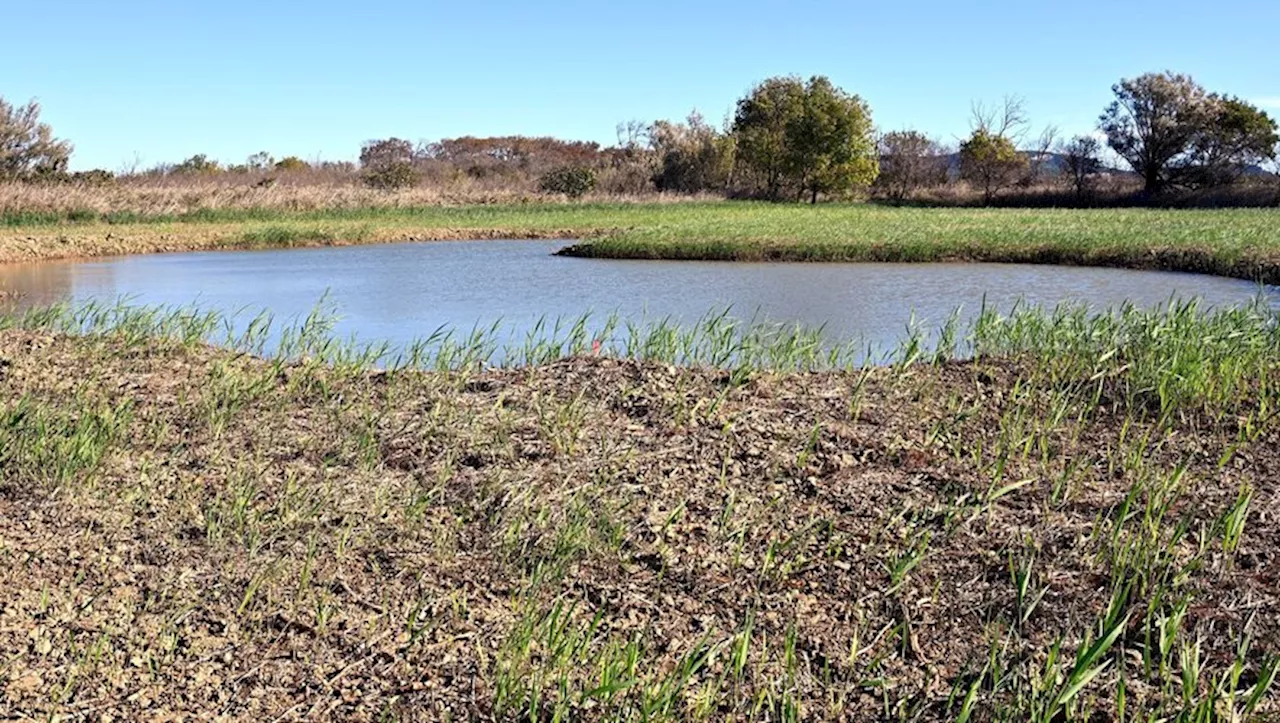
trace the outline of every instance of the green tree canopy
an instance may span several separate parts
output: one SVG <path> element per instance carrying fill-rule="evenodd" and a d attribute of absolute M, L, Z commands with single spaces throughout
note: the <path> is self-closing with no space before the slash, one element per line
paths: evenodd
<path fill-rule="evenodd" d="M 838 194 L 869 185 L 875 180 L 878 170 L 870 109 L 863 100 L 840 89 L 823 76 L 816 76 L 806 81 L 793 77 L 776 77 L 762 82 L 738 102 L 732 126 L 738 161 L 755 176 L 771 198 L 779 198 L 785 186 L 809 197 L 815 203 L 819 194 Z"/>
<path fill-rule="evenodd" d="M 1225 185 L 1237 180 L 1248 166 L 1261 164 L 1275 157 L 1275 147 L 1280 141 L 1275 120 L 1254 105 L 1234 97 L 1212 96 L 1205 126 L 1193 140 L 1185 171 L 1187 184 L 1204 186 Z"/>
<path fill-rule="evenodd" d="M 843 193 L 855 188 L 871 186 L 878 174 L 878 163 L 869 106 L 857 96 L 848 94 L 833 85 L 827 78 L 819 76 L 811 79 L 805 89 L 803 111 L 792 123 L 789 135 L 787 167 L 792 177 L 798 180 L 801 191 L 810 193 L 812 203 L 816 203 L 819 193 Z"/>
<path fill-rule="evenodd" d="M 990 203 L 998 191 L 1012 184 L 1021 176 L 1027 165 L 1027 158 L 1018 151 L 1013 141 L 1006 136 L 979 127 L 960 147 L 961 176 L 983 189 L 984 202 Z"/>
<path fill-rule="evenodd" d="M 788 130 L 803 105 L 803 84 L 798 78 L 778 77 L 764 80 L 738 101 L 731 130 L 736 140 L 737 158 L 743 167 L 755 175 L 769 197 L 778 198 L 787 173 Z"/>

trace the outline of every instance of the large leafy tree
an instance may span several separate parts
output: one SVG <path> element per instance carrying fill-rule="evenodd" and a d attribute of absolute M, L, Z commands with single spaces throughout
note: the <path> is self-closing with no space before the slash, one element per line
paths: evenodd
<path fill-rule="evenodd" d="M 820 194 L 835 194 L 870 185 L 878 173 L 870 110 L 863 100 L 838 88 L 826 77 L 816 76 L 806 81 L 793 77 L 778 77 L 765 80 L 738 102 L 732 126 L 738 161 L 758 179 L 770 198 L 779 198 L 785 186 L 815 202 Z"/>
<path fill-rule="evenodd" d="M 792 120 L 788 130 L 787 171 L 797 182 L 801 194 L 809 193 L 811 203 L 816 203 L 819 195 L 845 193 L 855 188 L 871 186 L 878 174 L 878 162 L 869 107 L 863 100 L 836 87 L 826 77 L 816 76 L 805 86 L 801 114 Z"/>
<path fill-rule="evenodd" d="M 1232 183 L 1240 177 L 1248 166 L 1259 165 L 1275 157 L 1275 147 L 1280 141 L 1275 120 L 1254 105 L 1234 97 L 1213 96 L 1205 125 L 1192 143 L 1185 175 L 1190 185 L 1212 186 Z"/>
<path fill-rule="evenodd" d="M 1109 146 L 1143 177 L 1147 192 L 1157 192 L 1171 185 L 1204 186 L 1229 183 L 1239 177 L 1245 167 L 1273 157 L 1278 137 L 1276 122 L 1264 112 L 1243 100 L 1209 93 L 1188 76 L 1166 72 L 1148 74 L 1132 79 L 1125 79 L 1112 88 L 1116 98 L 1105 110 L 1100 120 L 1100 127 L 1107 137 Z"/>
<path fill-rule="evenodd" d="M 770 198 L 778 199 L 788 171 L 788 135 L 795 118 L 800 115 L 803 104 L 804 85 L 799 79 L 790 77 L 777 77 L 764 80 L 738 101 L 731 129 L 736 141 L 737 161 L 756 176 Z"/>
<path fill-rule="evenodd" d="M 9 180 L 25 178 L 34 174 L 59 173 L 65 171 L 73 148 L 69 142 L 54 138 L 50 126 L 40 121 L 40 106 L 34 100 L 18 108 L 0 97 L 0 180 Z"/>
<path fill-rule="evenodd" d="M 1208 123 L 1213 103 L 1208 93 L 1188 76 L 1166 72 L 1146 74 L 1136 78 L 1122 80 L 1112 88 L 1115 98 L 1100 117 L 1100 127 L 1107 137 L 1108 145 L 1143 179 L 1146 192 L 1158 192 L 1176 180 L 1179 170 L 1186 167 L 1187 154 Z"/>

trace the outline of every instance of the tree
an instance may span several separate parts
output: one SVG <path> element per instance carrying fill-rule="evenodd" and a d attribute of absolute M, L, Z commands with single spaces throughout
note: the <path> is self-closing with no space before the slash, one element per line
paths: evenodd
<path fill-rule="evenodd" d="M 210 159 L 204 154 L 196 154 L 186 159 L 172 168 L 170 172 L 174 174 L 208 174 L 217 173 L 222 169 L 217 161 Z"/>
<path fill-rule="evenodd" d="M 615 128 L 617 140 L 616 148 L 622 153 L 631 154 L 639 154 L 643 152 L 651 129 L 651 125 L 639 120 L 633 119 L 617 123 Z"/>
<path fill-rule="evenodd" d="M 982 188 L 984 204 L 990 204 L 998 192 L 1016 182 L 1023 174 L 1027 166 L 1027 159 L 1020 153 L 1010 139 L 978 129 L 960 146 L 960 164 L 962 177 Z"/>
<path fill-rule="evenodd" d="M 1018 151 L 1016 141 L 1021 137 L 1027 123 L 1022 99 L 1016 96 L 1006 96 L 999 107 L 988 107 L 980 103 L 973 105 L 971 116 L 971 136 L 960 144 L 960 176 L 982 188 L 984 204 L 990 204 L 998 192 L 1021 179 L 1028 165 L 1026 157 Z"/>
<path fill-rule="evenodd" d="M 1083 198 L 1092 188 L 1093 182 L 1102 167 L 1100 158 L 1101 142 L 1093 136 L 1078 136 L 1060 146 L 1058 151 L 1063 160 L 1065 173 L 1078 198 Z"/>
<path fill-rule="evenodd" d="M 1100 127 L 1106 133 L 1109 145 L 1142 177 L 1146 192 L 1158 192 L 1171 185 L 1194 187 L 1225 185 L 1238 179 L 1246 167 L 1274 157 L 1278 137 L 1276 122 L 1256 107 L 1237 98 L 1208 93 L 1188 76 L 1166 72 L 1147 74 L 1131 80 L 1123 80 L 1113 88 L 1116 98 L 1106 109 L 1100 119 Z"/>
<path fill-rule="evenodd" d="M 879 173 L 870 110 L 863 100 L 836 87 L 826 77 L 818 76 L 810 80 L 805 90 L 802 115 L 793 120 L 788 130 L 787 170 L 797 180 L 802 194 L 807 191 L 810 195 L 810 202 L 816 204 L 819 194 L 845 193 L 855 188 L 871 186 Z"/>
<path fill-rule="evenodd" d="M 775 200 L 779 197 L 788 169 L 788 134 L 795 118 L 802 113 L 804 85 L 797 77 L 776 77 L 764 80 L 738 101 L 732 125 L 732 133 L 735 139 L 738 160 L 761 180 L 767 196 Z"/>
<path fill-rule="evenodd" d="M 250 155 L 246 161 L 245 166 L 252 171 L 265 171 L 271 169 L 275 164 L 273 157 L 267 151 L 260 151 L 260 152 Z"/>
<path fill-rule="evenodd" d="M 1034 144 L 1027 153 L 1027 167 L 1025 175 L 1021 181 L 1022 185 L 1031 186 L 1056 174 L 1056 170 L 1053 166 L 1051 152 L 1058 140 L 1058 129 L 1054 126 L 1047 126 L 1037 138 Z"/>
<path fill-rule="evenodd" d="M 599 187 L 607 193 L 623 194 L 642 193 L 651 188 L 661 162 L 652 142 L 652 124 L 637 120 L 629 120 L 616 125 L 617 143 L 613 146 L 599 151 L 601 171 Z"/>
<path fill-rule="evenodd" d="M 945 183 L 947 170 L 940 144 L 918 131 L 907 130 L 885 133 L 879 141 L 879 174 L 876 183 L 890 199 L 900 202 L 918 188 Z"/>
<path fill-rule="evenodd" d="M 1100 117 L 1100 128 L 1107 137 L 1108 145 L 1143 179 L 1147 193 L 1159 192 L 1175 180 L 1179 168 L 1185 167 L 1185 157 L 1206 126 L 1211 113 L 1212 102 L 1208 94 L 1188 76 L 1166 72 L 1146 74 L 1133 79 L 1123 79 L 1112 88 L 1115 98 Z"/>
<path fill-rule="evenodd" d="M 1252 104 L 1233 97 L 1211 96 L 1206 125 L 1194 139 L 1189 153 L 1185 175 L 1188 186 L 1214 186 L 1227 185 L 1239 179 L 1248 166 L 1261 164 L 1275 157 L 1276 146 L 1280 141 L 1275 120 Z"/>
<path fill-rule="evenodd" d="M 1017 95 L 1009 95 L 1004 97 L 999 105 L 989 106 L 979 101 L 972 105 L 970 121 L 971 131 L 980 131 L 986 134 L 1008 138 L 1015 145 L 1023 139 L 1028 122 L 1024 99 Z"/>
<path fill-rule="evenodd" d="M 396 137 L 383 140 L 365 142 L 361 149 L 360 160 L 363 181 L 370 187 L 388 191 L 413 186 L 418 182 L 418 175 L 414 165 L 417 155 L 414 145 L 408 141 Z"/>
<path fill-rule="evenodd" d="M 414 145 L 409 141 L 393 137 L 388 139 L 367 141 L 362 147 L 359 159 L 361 167 L 365 169 L 374 169 L 387 167 L 396 164 L 412 164 L 416 157 Z"/>
<path fill-rule="evenodd" d="M 11 180 L 25 178 L 32 174 L 53 174 L 64 173 L 72 151 L 72 145 L 67 141 L 54 138 L 50 126 L 39 121 L 40 105 L 33 100 L 17 108 L 0 97 L 0 180 Z"/>
<path fill-rule="evenodd" d="M 794 77 L 771 78 L 761 83 L 738 102 L 732 126 L 738 157 L 746 168 L 762 180 L 768 197 L 777 199 L 786 184 L 802 194 L 808 193 L 813 204 L 821 193 L 841 193 L 872 184 L 878 172 L 870 111 L 863 99 L 839 89 L 823 76 L 815 76 L 806 82 Z"/>
<path fill-rule="evenodd" d="M 719 132 L 704 120 L 700 114 L 692 112 L 684 124 L 658 120 L 650 126 L 648 134 L 652 147 L 658 156 L 660 165 L 653 177 L 654 186 L 660 191 L 672 191 L 684 193 L 724 189 L 728 183 L 732 170 L 734 145 L 732 138 Z"/>

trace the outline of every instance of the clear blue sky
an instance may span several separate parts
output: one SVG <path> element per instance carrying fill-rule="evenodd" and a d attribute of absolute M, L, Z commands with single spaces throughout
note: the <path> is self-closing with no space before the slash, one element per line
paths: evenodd
<path fill-rule="evenodd" d="M 1280 3 L 1275 0 L 1117 0 L 960 2 L 937 0 L 862 2 L 826 0 L 691 2 L 560 2 L 387 0 L 286 2 L 269 0 L 1 0 L 0 95 L 16 103 L 37 97 L 56 133 L 75 142 L 74 168 L 119 168 L 138 157 L 145 166 L 201 153 L 236 163 L 258 150 L 307 158 L 351 159 L 363 140 L 394 135 L 416 140 L 465 135 L 544 135 L 611 142 L 619 120 L 682 117 L 695 107 L 717 123 L 754 82 L 776 74 L 823 74 L 869 101 L 879 128 L 914 127 L 949 141 L 966 130 L 970 102 L 1021 94 L 1036 128 L 1052 123 L 1068 133 L 1089 132 L 1116 79 L 1166 68 L 1191 74 L 1208 88 L 1280 107 Z"/>

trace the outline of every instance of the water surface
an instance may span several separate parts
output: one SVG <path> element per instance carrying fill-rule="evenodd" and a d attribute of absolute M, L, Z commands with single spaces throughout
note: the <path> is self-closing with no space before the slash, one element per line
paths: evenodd
<path fill-rule="evenodd" d="M 58 301 L 113 300 L 123 296 L 138 304 L 192 305 L 250 316 L 269 309 L 279 321 L 307 315 L 325 294 L 340 317 L 335 332 L 399 345 L 447 326 L 465 331 L 501 320 L 507 338 L 519 341 L 538 320 L 616 313 L 631 320 L 666 318 L 691 324 L 713 309 L 731 308 L 733 317 L 825 327 L 829 339 L 893 348 L 905 335 L 910 320 L 934 327 L 957 309 L 968 319 L 984 304 L 1006 310 L 1018 302 L 1049 306 L 1082 301 L 1100 309 L 1127 303 L 1153 307 L 1175 298 L 1199 297 L 1211 305 L 1242 304 L 1263 290 L 1275 304 L 1277 290 L 1238 280 L 1190 274 L 1112 269 L 1002 264 L 771 263 L 605 260 L 553 256 L 567 241 L 478 241 L 403 243 L 346 247 L 258 251 L 192 252 L 0 266 L 0 289 L 19 294 L 22 304 L 35 305 Z"/>

